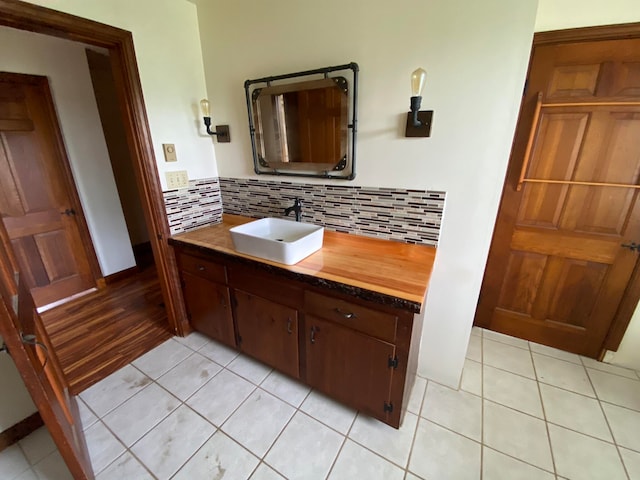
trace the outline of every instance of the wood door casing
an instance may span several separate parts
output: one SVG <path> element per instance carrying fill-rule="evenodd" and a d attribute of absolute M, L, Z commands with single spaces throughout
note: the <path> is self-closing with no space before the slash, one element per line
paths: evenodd
<path fill-rule="evenodd" d="M 300 378 L 298 340 L 298 314 L 297 310 L 239 290 L 234 290 L 236 322 L 239 346 L 242 351 L 295 378 Z"/>
<path fill-rule="evenodd" d="M 95 287 L 95 254 L 82 217 L 82 213 L 60 137 L 60 131 L 46 77 L 0 73 L 0 212 L 24 280 L 30 289 L 38 307 Z"/>
<path fill-rule="evenodd" d="M 620 245 L 640 240 L 640 208 L 637 189 L 625 187 L 543 183 L 549 180 L 637 185 L 640 172 L 640 73 L 640 39 L 629 39 L 536 46 L 532 55 L 527 88 L 515 137 L 513 150 L 477 310 L 475 323 L 481 326 L 555 347 L 594 357 L 600 355 L 605 338 L 635 267 L 638 254 Z M 534 140 L 525 178 L 543 181 L 539 183 L 524 182 L 522 190 L 516 188 L 532 128 Z M 542 91 L 542 105 L 537 123 L 533 124 L 538 93 Z"/>

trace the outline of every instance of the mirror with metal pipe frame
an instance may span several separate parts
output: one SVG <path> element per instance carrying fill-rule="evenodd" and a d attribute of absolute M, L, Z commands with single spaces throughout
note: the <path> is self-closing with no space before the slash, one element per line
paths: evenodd
<path fill-rule="evenodd" d="M 357 95 L 358 65 L 352 62 L 348 64 L 268 77 L 245 81 L 245 90 L 254 163 L 254 169 L 257 174 L 296 176 L 351 180 L 355 178 L 355 163 L 357 120 Z"/>

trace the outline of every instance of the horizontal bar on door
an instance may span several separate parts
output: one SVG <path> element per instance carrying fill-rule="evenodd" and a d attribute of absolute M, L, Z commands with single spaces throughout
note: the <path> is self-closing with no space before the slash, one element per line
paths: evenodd
<path fill-rule="evenodd" d="M 634 107 L 632 106 L 640 107 L 640 101 L 623 101 L 619 102 L 594 102 L 554 103 L 542 103 L 541 108 L 571 107 L 595 107 L 602 106 L 606 107 L 609 106 L 614 107 L 618 106 L 622 107 L 629 106 Z"/>
<path fill-rule="evenodd" d="M 592 182 L 576 181 L 554 180 L 524 178 L 521 182 L 536 183 L 542 183 L 559 184 L 568 185 L 591 186 L 616 187 L 625 188 L 632 188 L 636 189 L 640 188 L 640 185 L 632 184 L 609 183 L 603 182 Z"/>

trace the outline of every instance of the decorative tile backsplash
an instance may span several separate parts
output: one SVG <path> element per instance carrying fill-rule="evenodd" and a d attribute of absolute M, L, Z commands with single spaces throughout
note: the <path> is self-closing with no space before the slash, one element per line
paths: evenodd
<path fill-rule="evenodd" d="M 387 188 L 376 188 L 353 186 L 305 184 L 257 179 L 219 178 L 224 213 L 257 217 L 283 217 L 284 208 L 291 206 L 296 196 L 303 201 L 303 221 L 322 225 L 331 230 L 418 244 L 437 245 L 446 192 Z"/>
<path fill-rule="evenodd" d="M 209 224 L 221 222 L 222 212 L 259 218 L 266 217 L 284 217 L 283 210 L 292 205 L 295 198 L 300 198 L 303 203 L 303 221 L 322 225 L 331 230 L 418 244 L 437 245 L 446 192 L 334 185 L 322 185 L 253 179 L 227 178 L 210 178 L 190 181 L 188 188 L 163 192 L 171 234 L 175 234 Z"/>
<path fill-rule="evenodd" d="M 175 234 L 208 224 L 220 222 L 222 217 L 222 205 L 219 178 L 208 178 L 210 179 L 190 180 L 188 188 L 167 191 L 163 193 L 171 234 Z"/>

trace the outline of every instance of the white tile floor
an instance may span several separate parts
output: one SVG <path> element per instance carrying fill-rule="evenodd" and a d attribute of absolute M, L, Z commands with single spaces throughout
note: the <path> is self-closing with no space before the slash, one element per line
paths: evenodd
<path fill-rule="evenodd" d="M 267 367 L 199 335 L 169 341 L 81 394 L 81 412 L 92 461 L 98 479 L 263 479 L 436 480 L 479 479 L 490 480 L 545 479 L 640 479 L 640 374 L 493 332 L 473 329 L 459 392 L 418 377 L 402 427 L 398 431 L 341 405 Z M 70 477 L 47 432 L 42 429 L 0 454 L 0 476 L 3 480 L 66 479 Z"/>

